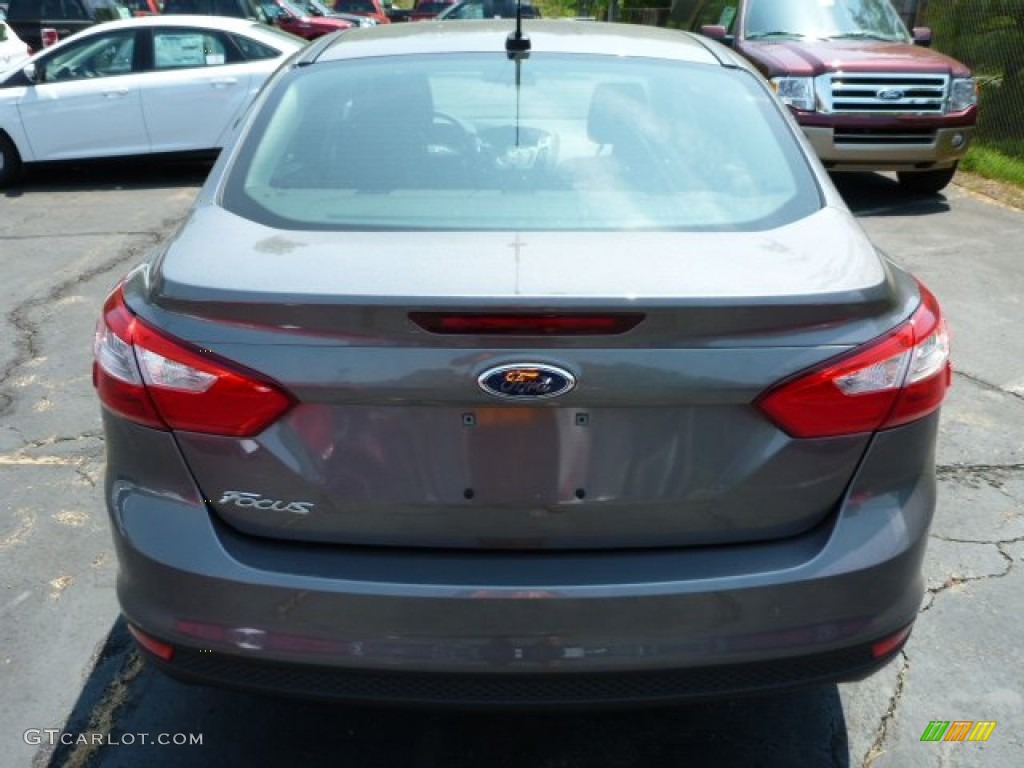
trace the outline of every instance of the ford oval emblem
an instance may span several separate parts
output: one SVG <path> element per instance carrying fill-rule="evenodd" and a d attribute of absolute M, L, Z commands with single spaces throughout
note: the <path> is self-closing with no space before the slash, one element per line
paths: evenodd
<path fill-rule="evenodd" d="M 891 101 L 896 101 L 904 98 L 904 91 L 896 88 L 892 88 L 888 89 L 883 89 L 878 91 L 876 95 L 880 100 Z"/>
<path fill-rule="evenodd" d="M 539 363 L 514 363 L 500 366 L 486 370 L 478 377 L 478 384 L 486 392 L 497 397 L 508 399 L 529 400 L 552 398 L 568 392 L 576 386 L 576 379 L 571 373 L 561 368 Z"/>

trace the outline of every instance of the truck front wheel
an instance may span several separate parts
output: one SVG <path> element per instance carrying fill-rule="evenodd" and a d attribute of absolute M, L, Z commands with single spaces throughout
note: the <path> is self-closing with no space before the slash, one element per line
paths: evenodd
<path fill-rule="evenodd" d="M 952 179 L 957 169 L 957 163 L 950 168 L 935 170 L 908 172 L 898 172 L 897 175 L 900 186 L 909 193 L 923 195 L 937 193 L 946 187 Z"/>

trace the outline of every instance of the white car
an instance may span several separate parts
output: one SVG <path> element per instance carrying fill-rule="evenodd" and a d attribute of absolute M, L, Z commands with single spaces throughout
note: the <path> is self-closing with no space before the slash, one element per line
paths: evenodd
<path fill-rule="evenodd" d="M 285 58 L 305 46 L 306 41 L 249 20 L 211 16 L 153 16 L 104 23 L 87 29 L 30 58 L 22 68 L 7 72 L 0 81 L 0 187 L 18 179 L 23 163 L 178 152 L 217 151 L 223 146 L 235 123 L 264 82 Z"/>
<path fill-rule="evenodd" d="M 0 74 L 18 65 L 29 57 L 29 49 L 26 43 L 22 41 L 10 26 L 0 18 Z"/>

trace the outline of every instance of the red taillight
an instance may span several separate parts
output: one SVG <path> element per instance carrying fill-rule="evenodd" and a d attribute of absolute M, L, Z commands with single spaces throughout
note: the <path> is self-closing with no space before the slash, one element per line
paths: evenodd
<path fill-rule="evenodd" d="M 837 359 L 781 383 L 760 396 L 755 403 L 775 424 L 794 437 L 809 438 L 869 432 L 901 425 L 925 416 L 940 407 L 951 380 L 948 334 L 935 297 L 921 285 L 921 304 L 909 320 L 885 336 Z"/>
<path fill-rule="evenodd" d="M 49 47 L 57 43 L 59 39 L 58 29 L 45 27 L 41 29 L 41 40 L 43 48 Z"/>
<path fill-rule="evenodd" d="M 127 624 L 130 633 L 139 644 L 143 648 L 164 661 L 171 661 L 174 655 L 174 647 L 152 637 L 130 624 Z"/>
<path fill-rule="evenodd" d="M 885 657 L 892 654 L 902 647 L 910 636 L 913 626 L 912 624 L 872 644 L 871 648 L 872 656 L 877 659 Z"/>
<path fill-rule="evenodd" d="M 194 349 L 151 328 L 127 309 L 120 286 L 107 299 L 96 333 L 94 348 L 94 382 L 101 400 L 107 408 L 133 421 L 152 427 L 234 436 L 255 435 L 282 415 L 291 406 L 291 399 L 273 384 L 253 373 L 203 350 Z"/>
<path fill-rule="evenodd" d="M 624 333 L 636 327 L 645 317 L 640 313 L 611 313 L 589 314 L 576 313 L 538 314 L 514 313 L 455 313 L 413 312 L 408 317 L 426 331 L 438 334 L 509 335 L 535 336 L 540 335 L 614 335 Z"/>

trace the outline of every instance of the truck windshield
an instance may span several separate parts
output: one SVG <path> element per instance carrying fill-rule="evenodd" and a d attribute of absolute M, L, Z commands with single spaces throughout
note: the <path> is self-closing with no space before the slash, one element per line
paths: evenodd
<path fill-rule="evenodd" d="M 746 39 L 765 39 L 775 37 L 792 37 L 826 39 L 871 39 L 896 42 L 909 42 L 909 34 L 889 0 L 757 0 L 748 0 L 744 23 L 744 35 Z"/>

